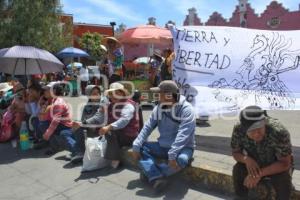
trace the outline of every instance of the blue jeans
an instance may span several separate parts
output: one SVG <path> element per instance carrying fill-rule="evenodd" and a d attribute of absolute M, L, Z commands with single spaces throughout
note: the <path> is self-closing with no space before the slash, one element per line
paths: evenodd
<path fill-rule="evenodd" d="M 70 151 L 73 155 L 74 155 L 80 152 L 80 150 L 77 143 L 72 131 L 72 129 L 61 124 L 59 124 L 53 134 L 50 138 L 49 140 L 50 144 L 51 147 L 56 150 L 63 149 Z"/>
<path fill-rule="evenodd" d="M 38 121 L 38 127 L 37 125 L 36 135 L 38 139 L 43 139 L 43 135 L 46 131 L 48 128 L 50 124 L 50 122 L 48 121 Z"/>
<path fill-rule="evenodd" d="M 155 160 L 156 159 L 163 159 L 168 160 L 168 153 L 170 149 L 171 148 L 164 148 L 160 146 L 158 142 L 146 142 L 143 146 L 141 150 L 141 154 L 142 158 L 139 162 L 139 166 L 150 182 L 154 180 L 159 178 L 171 176 L 179 171 L 169 167 L 167 163 L 163 163 L 157 164 Z M 189 163 L 193 155 L 193 151 L 195 151 L 191 148 L 187 147 L 182 149 L 180 153 L 178 155 L 176 160 L 178 165 L 181 169 L 186 168 Z"/>

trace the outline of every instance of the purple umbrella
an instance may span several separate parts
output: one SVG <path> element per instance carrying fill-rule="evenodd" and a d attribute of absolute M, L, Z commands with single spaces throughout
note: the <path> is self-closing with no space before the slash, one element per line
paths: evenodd
<path fill-rule="evenodd" d="M 10 48 L 0 49 L 0 72 L 15 75 L 24 75 L 43 74 L 57 72 L 62 71 L 64 66 L 62 62 L 58 60 L 55 56 L 48 51 L 29 46 L 15 46 Z"/>

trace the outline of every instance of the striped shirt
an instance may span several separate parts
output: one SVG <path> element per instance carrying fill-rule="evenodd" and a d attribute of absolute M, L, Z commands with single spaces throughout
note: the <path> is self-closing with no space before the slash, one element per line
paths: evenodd
<path fill-rule="evenodd" d="M 65 101 L 61 98 L 54 98 L 52 101 L 50 113 L 51 117 L 51 120 L 49 128 L 47 129 L 45 134 L 49 136 L 51 136 L 55 131 L 55 130 L 59 124 L 61 124 L 67 127 L 72 127 L 72 123 L 70 111 L 69 107 Z"/>

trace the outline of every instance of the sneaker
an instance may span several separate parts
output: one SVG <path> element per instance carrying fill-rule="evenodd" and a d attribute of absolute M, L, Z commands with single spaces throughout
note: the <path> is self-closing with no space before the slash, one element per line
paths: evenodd
<path fill-rule="evenodd" d="M 81 162 L 82 162 L 84 154 L 83 156 L 83 153 L 79 153 L 77 154 L 71 158 L 71 163 L 76 164 L 80 163 Z"/>
<path fill-rule="evenodd" d="M 140 172 L 140 181 L 143 183 L 148 183 L 148 179 L 146 175 L 142 172 Z"/>
<path fill-rule="evenodd" d="M 167 180 L 163 178 L 159 178 L 161 179 L 154 180 L 153 185 L 153 189 L 154 189 L 156 193 L 160 193 L 164 191 L 168 184 Z"/>

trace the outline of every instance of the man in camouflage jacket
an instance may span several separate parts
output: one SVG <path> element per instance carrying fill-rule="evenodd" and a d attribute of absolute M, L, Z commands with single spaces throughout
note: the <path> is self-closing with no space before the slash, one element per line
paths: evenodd
<path fill-rule="evenodd" d="M 234 127 L 231 141 L 231 145 L 233 156 L 237 163 L 233 169 L 233 177 L 235 193 L 241 199 L 248 199 L 248 194 L 251 190 L 256 188 L 259 182 L 268 178 L 276 193 L 276 198 L 279 200 L 286 200 L 290 199 L 292 184 L 291 180 L 292 162 L 292 147 L 289 133 L 281 123 L 277 120 L 267 117 L 266 112 L 257 106 L 250 106 L 241 111 L 240 116 L 240 122 Z"/>

